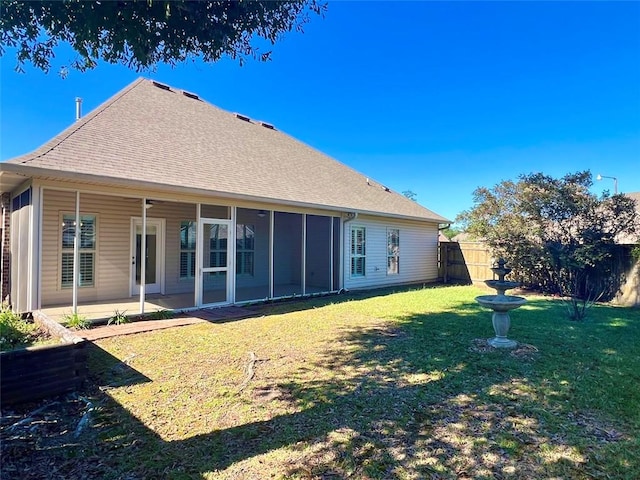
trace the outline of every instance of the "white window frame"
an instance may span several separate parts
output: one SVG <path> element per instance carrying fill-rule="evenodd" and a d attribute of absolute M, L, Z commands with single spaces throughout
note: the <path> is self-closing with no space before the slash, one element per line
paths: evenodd
<path fill-rule="evenodd" d="M 81 228 L 80 243 L 78 250 L 79 262 L 83 254 L 92 254 L 91 271 L 92 269 L 92 282 L 89 284 L 83 284 L 79 281 L 78 288 L 95 288 L 97 283 L 97 272 L 96 263 L 98 248 L 98 215 L 91 213 L 80 213 L 80 219 L 82 223 L 83 218 L 92 217 L 94 225 L 93 237 L 93 248 L 82 248 L 82 230 Z M 73 274 L 71 282 L 63 282 L 63 256 L 71 254 L 73 260 L 74 250 L 73 246 L 65 248 L 63 239 L 65 224 L 65 217 L 69 217 L 74 224 L 76 216 L 75 213 L 67 212 L 60 212 L 60 222 L 61 228 L 59 232 L 59 255 L 60 263 L 58 271 L 58 281 L 61 289 L 73 289 Z"/>
<path fill-rule="evenodd" d="M 362 226 L 352 226 L 350 232 L 350 276 L 358 278 L 359 277 L 366 277 L 366 227 Z M 358 271 L 357 264 L 361 262 L 362 266 L 361 271 Z M 358 242 L 358 232 L 361 232 L 361 241 Z"/>
<path fill-rule="evenodd" d="M 387 228 L 387 275 L 400 275 L 400 228 Z M 394 235 L 397 241 L 393 244 L 392 241 Z M 392 265 L 396 267 L 392 269 Z"/>

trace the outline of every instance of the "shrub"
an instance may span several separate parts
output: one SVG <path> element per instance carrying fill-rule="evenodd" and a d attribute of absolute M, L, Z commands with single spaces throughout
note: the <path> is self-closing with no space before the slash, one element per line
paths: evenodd
<path fill-rule="evenodd" d="M 65 314 L 63 317 L 63 321 L 66 327 L 74 329 L 87 329 L 91 326 L 91 322 L 82 315 L 76 312 L 71 314 Z"/>
<path fill-rule="evenodd" d="M 149 319 L 156 320 L 170 319 L 174 316 L 174 312 L 171 310 L 164 309 L 160 309 L 150 314 L 149 315 Z"/>
<path fill-rule="evenodd" d="M 108 320 L 107 325 L 116 324 L 114 325 L 119 325 L 129 323 L 131 322 L 131 319 L 126 315 L 126 311 L 123 311 L 115 310 L 114 315 Z"/>
<path fill-rule="evenodd" d="M 4 304 L 0 311 L 0 351 L 8 351 L 31 343 L 33 337 L 38 329 L 36 325 L 21 318 L 21 316 L 13 312 Z"/>

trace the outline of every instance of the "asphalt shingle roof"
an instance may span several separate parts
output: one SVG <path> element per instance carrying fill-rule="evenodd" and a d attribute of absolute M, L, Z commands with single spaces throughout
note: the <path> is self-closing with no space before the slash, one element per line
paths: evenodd
<path fill-rule="evenodd" d="M 248 121 L 182 91 L 140 78 L 34 152 L 7 162 L 42 169 L 55 178 L 56 173 L 69 172 L 97 176 L 105 180 L 132 179 L 161 186 L 188 188 L 217 195 L 316 206 L 327 208 L 443 222 L 448 220 L 367 177 L 284 133 L 252 120 Z"/>

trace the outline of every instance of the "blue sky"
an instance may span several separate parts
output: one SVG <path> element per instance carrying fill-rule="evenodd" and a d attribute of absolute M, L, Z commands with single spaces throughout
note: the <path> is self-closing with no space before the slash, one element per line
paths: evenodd
<path fill-rule="evenodd" d="M 9 49 L 1 61 L 1 105 L 0 158 L 4 160 L 33 150 L 74 121 L 76 95 L 83 98 L 85 114 L 141 75 L 196 93 L 214 105 L 264 121 L 396 190 L 413 190 L 421 204 L 451 219 L 472 205 L 472 191 L 479 186 L 492 186 L 502 180 L 537 171 L 558 177 L 581 169 L 617 177 L 621 192 L 640 191 L 640 2 L 331 2 L 325 18 L 313 18 L 303 34 L 292 32 L 274 47 L 271 63 L 251 62 L 242 67 L 229 59 L 210 66 L 197 61 L 140 73 L 104 63 L 88 73 L 71 72 L 66 79 L 27 68 L 25 74 L 14 73 L 14 52 Z M 74 57 L 69 49 L 60 49 L 56 61 L 57 68 Z M 613 190 L 613 180 L 596 181 L 593 191 Z"/>

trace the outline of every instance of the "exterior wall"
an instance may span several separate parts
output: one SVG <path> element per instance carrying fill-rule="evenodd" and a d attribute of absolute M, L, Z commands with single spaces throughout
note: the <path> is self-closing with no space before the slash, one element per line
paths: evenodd
<path fill-rule="evenodd" d="M 370 216 L 360 216 L 343 225 L 344 277 L 344 287 L 348 289 L 366 288 L 389 285 L 417 282 L 430 282 L 437 281 L 438 227 L 436 223 L 430 224 Z M 366 238 L 365 243 L 366 253 L 365 276 L 351 277 L 351 258 L 350 254 L 351 231 L 352 227 L 366 227 Z M 387 231 L 388 227 L 399 229 L 400 272 L 396 275 L 387 275 Z"/>
<path fill-rule="evenodd" d="M 96 239 L 94 286 L 78 288 L 78 301 L 82 303 L 126 298 L 130 296 L 132 260 L 131 241 L 131 220 L 142 216 L 142 196 L 155 199 L 154 205 L 147 211 L 147 218 L 165 219 L 164 294 L 192 293 L 195 288 L 194 279 L 179 279 L 181 221 L 196 221 L 196 203 L 239 206 L 237 223 L 256 224 L 256 240 L 255 263 L 257 269 L 268 268 L 269 259 L 268 232 L 269 216 L 257 217 L 257 209 L 269 211 L 336 217 L 340 216 L 339 212 L 243 201 L 235 201 L 176 194 L 172 197 L 145 191 L 135 192 L 136 198 L 128 197 L 133 193 L 114 188 L 112 193 L 105 187 L 90 188 L 96 193 L 87 192 L 90 187 L 62 183 L 42 182 L 43 191 L 42 234 L 42 257 L 39 266 L 41 307 L 72 304 L 72 288 L 61 288 L 61 272 L 62 214 L 75 214 L 76 188 L 80 189 L 80 214 L 96 216 Z M 333 288 L 354 289 L 426 281 L 436 281 L 437 277 L 437 224 L 363 215 L 342 225 L 339 218 L 334 218 L 335 255 Z M 274 241 L 275 282 L 297 283 L 302 269 L 302 242 L 278 234 L 276 229 Z M 319 263 L 312 252 L 322 250 L 322 258 L 330 259 L 329 234 L 318 235 L 319 225 L 308 227 L 307 244 L 307 287 L 330 288 L 330 268 L 324 260 Z M 366 248 L 366 274 L 362 277 L 350 277 L 350 239 L 352 226 L 363 226 L 367 229 Z M 400 229 L 400 274 L 387 275 L 387 228 Z M 238 278 L 238 288 L 264 284 L 262 273 L 255 278 Z M 22 244 L 13 231 L 12 245 Z M 342 265 L 338 263 L 339 248 L 343 248 Z M 290 226 L 286 221 L 281 227 L 288 231 Z M 322 246 L 315 245 L 323 236 Z M 287 268 L 280 264 L 279 260 L 287 263 Z M 286 276 L 278 279 L 278 271 Z"/>
<path fill-rule="evenodd" d="M 17 312 L 23 313 L 32 310 L 34 294 L 34 283 L 31 273 L 33 269 L 33 243 L 35 236 L 32 228 L 33 220 L 33 189 L 29 186 L 25 189 L 19 189 L 17 194 L 12 197 L 11 214 L 10 222 L 11 226 L 10 256 L 11 260 L 11 298 L 12 308 Z"/>
<path fill-rule="evenodd" d="M 96 214 L 96 239 L 94 285 L 90 287 L 78 287 L 78 302 L 85 302 L 127 297 L 129 293 L 130 265 L 130 228 L 132 216 L 139 216 L 141 212 L 139 200 L 114 197 L 106 197 L 82 193 L 80 197 L 80 215 Z M 72 304 L 72 288 L 61 287 L 61 244 L 62 240 L 61 227 L 63 214 L 75 214 L 76 193 L 44 189 L 43 196 L 41 287 L 41 301 L 43 306 L 66 304 Z"/>
<path fill-rule="evenodd" d="M 132 262 L 131 251 L 131 218 L 142 216 L 141 199 L 114 197 L 82 193 L 80 197 L 80 213 L 96 215 L 96 233 L 95 281 L 93 287 L 78 287 L 78 298 L 80 302 L 97 301 L 128 297 L 130 293 L 130 283 Z M 61 260 L 61 228 L 62 214 L 75 214 L 75 192 L 44 189 L 42 257 L 42 305 L 47 306 L 51 305 L 68 304 L 72 303 L 72 288 L 62 287 L 60 282 Z M 179 234 L 181 221 L 195 220 L 196 213 L 195 205 L 178 203 L 162 202 L 147 210 L 147 219 L 160 218 L 165 219 L 165 259 L 164 263 L 165 285 L 165 294 L 190 292 L 194 290 L 194 279 L 183 280 L 179 279 Z"/>

